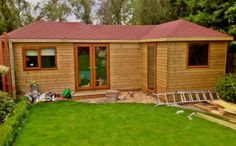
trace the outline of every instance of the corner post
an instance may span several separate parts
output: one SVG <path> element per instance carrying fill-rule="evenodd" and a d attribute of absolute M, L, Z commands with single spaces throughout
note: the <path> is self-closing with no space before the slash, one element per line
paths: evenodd
<path fill-rule="evenodd" d="M 16 88 L 15 75 L 14 60 L 14 56 L 12 43 L 13 42 L 9 41 L 9 46 L 10 60 L 11 75 L 12 87 L 12 94 L 15 98 L 16 94 Z"/>
<path fill-rule="evenodd" d="M 6 31 L 4 34 L 4 52 L 3 52 L 5 56 L 4 60 L 4 64 L 8 67 L 9 67 L 9 71 L 7 75 L 6 74 L 7 84 L 8 91 L 11 95 L 12 93 L 12 80 L 11 75 L 10 60 L 10 56 L 8 44 L 8 39 Z"/>
<path fill-rule="evenodd" d="M 0 37 L 0 65 L 4 65 L 4 47 L 3 43 L 4 43 L 2 39 Z M 2 82 L 2 90 L 5 91 L 6 91 L 6 76 L 4 75 L 1 76 Z"/>

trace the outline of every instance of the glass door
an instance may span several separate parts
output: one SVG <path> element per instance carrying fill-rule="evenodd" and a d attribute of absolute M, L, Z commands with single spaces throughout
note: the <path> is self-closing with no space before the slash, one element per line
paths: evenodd
<path fill-rule="evenodd" d="M 96 45 L 94 46 L 95 60 L 95 87 L 98 88 L 106 87 L 108 84 L 108 52 L 107 54 L 108 50 L 108 46 L 106 45 Z"/>
<path fill-rule="evenodd" d="M 155 51 L 156 53 L 155 48 L 155 44 L 151 45 L 149 45 L 148 48 L 148 89 L 153 90 L 155 90 L 155 58 L 156 60 L 155 55 Z"/>
<path fill-rule="evenodd" d="M 92 67 L 91 69 L 92 64 L 91 59 L 91 46 L 87 45 L 89 46 L 84 45 L 83 47 L 82 45 L 78 47 L 77 52 L 77 67 L 78 77 L 77 75 L 78 81 L 77 86 L 81 89 L 88 89 L 92 87 L 91 79 Z"/>
<path fill-rule="evenodd" d="M 101 89 L 103 89 L 109 88 L 109 54 L 108 45 L 106 44 L 78 44 L 80 45 L 76 45 L 75 49 L 76 57 L 75 56 L 76 63 L 75 61 L 76 68 L 75 73 L 76 71 L 76 89 L 79 90 Z"/>

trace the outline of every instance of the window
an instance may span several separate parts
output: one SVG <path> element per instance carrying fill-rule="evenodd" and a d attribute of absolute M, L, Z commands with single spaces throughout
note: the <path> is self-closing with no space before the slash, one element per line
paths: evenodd
<path fill-rule="evenodd" d="M 189 44 L 188 53 L 188 66 L 191 67 L 197 67 L 195 66 L 203 67 L 207 67 L 208 65 L 208 45 L 210 44 L 206 43 L 191 43 Z"/>
<path fill-rule="evenodd" d="M 54 68 L 55 66 L 55 49 L 53 48 L 45 48 L 41 49 L 41 67 L 44 68 Z"/>
<path fill-rule="evenodd" d="M 28 70 L 39 69 L 55 69 L 56 67 L 56 49 L 51 47 L 45 47 L 43 48 L 31 48 L 23 49 L 24 51 L 24 68 L 25 70 L 30 69 Z"/>
<path fill-rule="evenodd" d="M 26 57 L 25 62 L 26 60 L 26 67 L 29 68 L 35 68 L 39 67 L 38 62 L 38 50 L 36 49 L 27 49 L 25 52 Z"/>

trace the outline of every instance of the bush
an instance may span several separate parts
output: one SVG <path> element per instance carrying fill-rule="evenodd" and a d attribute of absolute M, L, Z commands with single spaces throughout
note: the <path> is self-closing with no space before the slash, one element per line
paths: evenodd
<path fill-rule="evenodd" d="M 236 75 L 234 74 L 227 74 L 227 75 L 223 77 L 218 79 L 216 83 L 215 88 L 219 95 L 223 100 L 236 103 Z"/>
<path fill-rule="evenodd" d="M 15 108 L 15 112 L 2 124 L 0 126 L 0 146 L 7 146 L 12 145 L 21 128 L 21 127 L 24 122 L 24 120 L 28 113 L 29 105 L 26 99 L 21 99 L 17 104 Z"/>
<path fill-rule="evenodd" d="M 15 105 L 14 98 L 8 95 L 10 94 L 3 92 L 0 91 L 0 124 L 4 122 L 7 117 L 13 112 Z"/>

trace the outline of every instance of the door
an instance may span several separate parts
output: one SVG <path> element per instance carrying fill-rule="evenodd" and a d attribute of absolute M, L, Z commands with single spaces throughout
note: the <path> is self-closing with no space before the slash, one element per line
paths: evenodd
<path fill-rule="evenodd" d="M 156 80 L 155 82 L 156 77 L 155 79 L 156 73 L 156 54 L 155 56 L 156 52 L 156 48 L 155 44 L 149 44 L 148 47 L 148 89 L 153 90 L 155 90 L 155 86 Z"/>
<path fill-rule="evenodd" d="M 75 61 L 76 69 L 75 71 L 76 75 L 76 89 L 79 90 L 84 90 L 101 89 L 105 89 L 109 88 L 109 49 L 107 44 L 78 44 L 80 45 L 75 45 L 75 56 L 76 63 Z"/>

